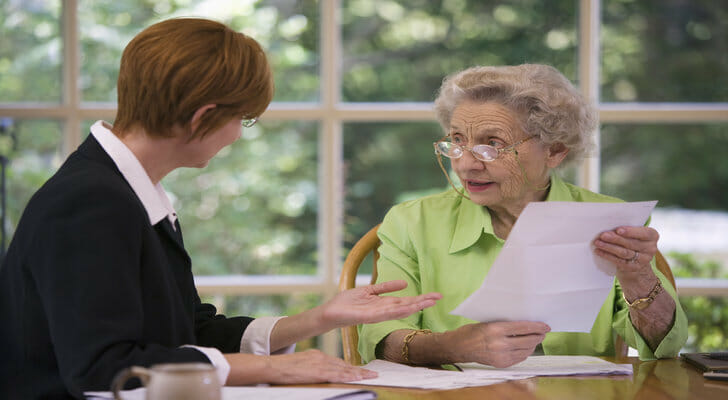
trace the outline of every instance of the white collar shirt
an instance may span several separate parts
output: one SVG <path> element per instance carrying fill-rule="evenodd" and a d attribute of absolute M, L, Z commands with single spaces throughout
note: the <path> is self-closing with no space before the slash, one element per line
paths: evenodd
<path fill-rule="evenodd" d="M 148 215 L 151 225 L 155 225 L 166 217 L 174 229 L 176 229 L 175 223 L 177 219 L 177 214 L 161 183 L 154 184 L 140 162 L 133 153 L 116 135 L 111 132 L 111 126 L 103 121 L 97 121 L 90 129 L 92 134 L 113 161 L 121 173 L 143 205 Z"/>

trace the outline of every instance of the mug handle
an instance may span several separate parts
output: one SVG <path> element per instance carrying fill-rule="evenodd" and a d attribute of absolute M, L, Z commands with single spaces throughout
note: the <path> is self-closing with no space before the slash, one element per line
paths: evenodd
<path fill-rule="evenodd" d="M 147 384 L 151 375 L 150 370 L 143 367 L 134 366 L 132 367 L 126 368 L 121 371 L 113 378 L 111 387 L 115 400 L 123 400 L 119 393 L 123 388 L 126 382 L 133 377 L 137 377 L 141 380 L 143 385 Z"/>

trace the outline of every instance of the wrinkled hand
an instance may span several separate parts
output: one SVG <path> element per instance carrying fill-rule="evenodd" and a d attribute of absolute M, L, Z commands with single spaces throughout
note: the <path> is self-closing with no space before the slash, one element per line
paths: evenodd
<path fill-rule="evenodd" d="M 307 350 L 307 351 L 269 357 L 269 368 L 270 378 L 267 382 L 278 384 L 289 384 L 335 382 L 346 382 L 374 378 L 378 376 L 376 372 L 353 366 L 338 358 L 329 356 L 318 350 Z"/>
<path fill-rule="evenodd" d="M 352 289 L 341 292 L 328 302 L 322 306 L 322 317 L 324 325 L 332 328 L 368 323 L 373 323 L 395 319 L 401 319 L 425 308 L 433 306 L 443 296 L 438 293 L 429 293 L 412 297 L 379 296 L 380 294 L 397 291 L 407 287 L 407 283 L 402 280 L 394 280 Z"/>
<path fill-rule="evenodd" d="M 623 286 L 633 281 L 654 277 L 650 263 L 657 251 L 658 232 L 654 228 L 639 226 L 623 226 L 611 231 L 602 232 L 594 241 L 595 254 L 613 263 L 617 269 L 617 277 Z"/>
<path fill-rule="evenodd" d="M 546 323 L 527 321 L 515 321 L 513 322 L 501 322 L 477 323 L 465 325 L 453 331 L 453 340 L 459 354 L 455 356 L 455 360 L 463 360 L 467 362 L 475 362 L 500 368 L 508 367 L 523 361 L 532 354 L 536 346 L 544 340 L 546 333 L 550 331 L 550 327 Z"/>

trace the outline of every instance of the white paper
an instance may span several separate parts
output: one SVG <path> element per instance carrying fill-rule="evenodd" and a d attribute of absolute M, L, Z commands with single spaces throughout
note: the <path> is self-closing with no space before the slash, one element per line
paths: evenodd
<path fill-rule="evenodd" d="M 414 367 L 381 360 L 375 360 L 362 367 L 379 373 L 377 378 L 348 382 L 352 384 L 416 388 L 423 389 L 452 389 L 475 386 L 484 386 L 512 380 L 524 379 L 537 376 L 594 375 L 617 374 L 631 375 L 633 371 L 632 364 L 615 364 L 592 356 L 530 356 L 527 360 L 507 368 L 497 368 L 475 363 L 469 363 L 457 364 L 463 371 L 436 370 L 423 367 Z"/>
<path fill-rule="evenodd" d="M 616 364 L 591 356 L 530 356 L 525 361 L 510 367 L 500 369 L 477 363 L 461 363 L 457 364 L 465 373 L 474 374 L 483 377 L 503 378 L 508 374 L 515 376 L 521 375 L 528 376 L 559 376 L 582 375 L 603 375 L 607 374 L 630 375 L 634 372 L 631 364 Z"/>
<path fill-rule="evenodd" d="M 480 377 L 476 375 L 468 375 L 458 371 L 452 371 L 410 366 L 381 360 L 374 360 L 362 367 L 374 371 L 380 375 L 376 378 L 348 382 L 349 384 L 383 386 L 416 388 L 425 389 L 453 389 L 472 386 L 482 386 L 504 382 L 506 379 L 487 377 Z"/>
<path fill-rule="evenodd" d="M 575 332 L 589 332 L 600 309 L 613 284 L 615 268 L 611 263 L 595 255 L 591 243 L 600 233 L 621 226 L 644 226 L 657 201 L 626 203 L 532 202 L 527 205 L 516 222 L 504 246 L 487 275 L 481 287 L 450 313 L 482 322 L 499 321 L 541 321 L 549 325 L 552 331 Z"/>
<path fill-rule="evenodd" d="M 249 386 L 235 387 L 227 386 L 222 388 L 222 400 L 240 400 L 259 399 L 282 400 L 367 400 L 376 399 L 376 393 L 371 391 L 354 389 L 338 388 L 280 387 L 256 386 Z M 143 387 L 138 389 L 122 391 L 120 396 L 125 400 L 145 400 L 146 391 Z M 86 392 L 85 395 L 90 399 L 113 399 L 113 394 L 110 392 Z"/>

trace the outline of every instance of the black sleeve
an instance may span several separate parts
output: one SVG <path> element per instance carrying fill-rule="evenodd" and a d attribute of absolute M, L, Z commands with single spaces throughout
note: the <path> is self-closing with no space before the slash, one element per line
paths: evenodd
<path fill-rule="evenodd" d="M 42 231 L 35 235 L 32 242 L 33 255 L 29 259 L 30 270 L 39 294 L 62 380 L 71 394 L 78 396 L 89 390 L 107 390 L 114 375 L 123 368 L 134 365 L 147 366 L 164 362 L 210 362 L 204 354 L 195 349 L 166 346 L 149 339 L 149 327 L 144 324 L 145 300 L 140 281 L 142 249 L 144 245 L 143 229 L 149 218 L 135 197 L 130 198 L 128 186 L 110 185 L 100 180 L 81 183 L 76 187 L 57 191 L 43 218 Z"/>
<path fill-rule="evenodd" d="M 253 319 L 249 317 L 237 317 L 227 318 L 216 313 L 216 309 L 212 304 L 201 303 L 198 297 L 196 304 L 195 317 L 196 334 L 199 346 L 214 347 L 225 353 L 235 353 L 240 352 L 240 346 L 242 337 L 244 330 Z"/>

